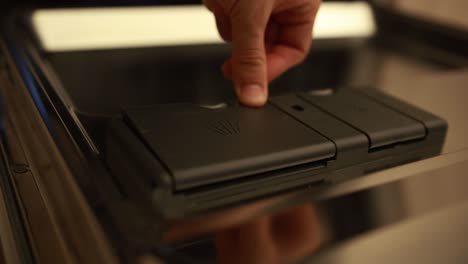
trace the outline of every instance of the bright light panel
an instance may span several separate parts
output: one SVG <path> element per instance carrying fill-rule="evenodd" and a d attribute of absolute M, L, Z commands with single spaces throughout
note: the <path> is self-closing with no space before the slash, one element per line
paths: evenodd
<path fill-rule="evenodd" d="M 205 7 L 201 6 L 153 7 L 97 8 L 40 9 L 34 12 L 32 16 L 33 25 L 45 50 L 52 51 L 61 51 L 139 47 L 164 46 L 221 43 L 213 16 Z M 321 6 L 317 16 L 313 37 L 318 39 L 325 38 L 369 37 L 375 33 L 376 27 L 370 6 L 364 2 L 324 2 Z"/>

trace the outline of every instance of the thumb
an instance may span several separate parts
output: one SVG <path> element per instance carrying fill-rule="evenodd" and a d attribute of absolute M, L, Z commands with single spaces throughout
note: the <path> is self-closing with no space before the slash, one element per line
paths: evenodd
<path fill-rule="evenodd" d="M 266 1 L 252 1 L 258 5 L 253 7 L 250 1 L 237 0 L 239 1 L 231 14 L 232 34 L 232 55 L 231 60 L 233 80 L 236 92 L 241 102 L 246 105 L 256 107 L 263 106 L 266 102 L 268 93 L 267 84 L 267 69 L 264 39 L 265 30 L 269 15 L 267 8 L 258 4 Z"/>

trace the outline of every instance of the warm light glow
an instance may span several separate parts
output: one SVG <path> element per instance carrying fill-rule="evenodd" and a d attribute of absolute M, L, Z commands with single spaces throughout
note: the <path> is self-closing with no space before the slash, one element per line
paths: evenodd
<path fill-rule="evenodd" d="M 131 47 L 139 47 L 218 43 L 222 42 L 217 32 L 213 15 L 201 5 L 199 6 L 109 8 L 79 8 L 57 9 L 44 9 L 35 11 L 32 16 L 33 25 L 45 50 L 52 51 L 58 51 Z M 368 37 L 375 33 L 375 24 L 371 9 L 366 2 L 332 2 L 322 4 L 318 14 L 314 30 L 314 38 Z"/>

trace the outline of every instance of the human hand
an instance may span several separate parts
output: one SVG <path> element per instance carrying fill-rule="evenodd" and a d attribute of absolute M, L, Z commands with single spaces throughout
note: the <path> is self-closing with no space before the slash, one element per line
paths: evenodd
<path fill-rule="evenodd" d="M 301 62 L 307 56 L 311 43 L 311 34 L 316 14 L 321 0 L 204 0 L 205 5 L 215 16 L 219 33 L 224 40 L 232 43 L 232 55 L 221 67 L 226 78 L 233 80 L 236 93 L 242 103 L 249 106 L 258 107 L 265 104 L 268 96 L 268 83 L 293 66 Z"/>

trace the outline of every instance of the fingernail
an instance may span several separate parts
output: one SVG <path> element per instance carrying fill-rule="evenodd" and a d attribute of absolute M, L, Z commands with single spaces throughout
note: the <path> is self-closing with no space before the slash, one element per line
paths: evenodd
<path fill-rule="evenodd" d="M 253 106 L 262 106 L 266 101 L 266 95 L 263 88 L 259 85 L 255 84 L 251 85 L 246 85 L 241 87 L 240 91 L 240 95 L 243 102 L 244 103 Z"/>

